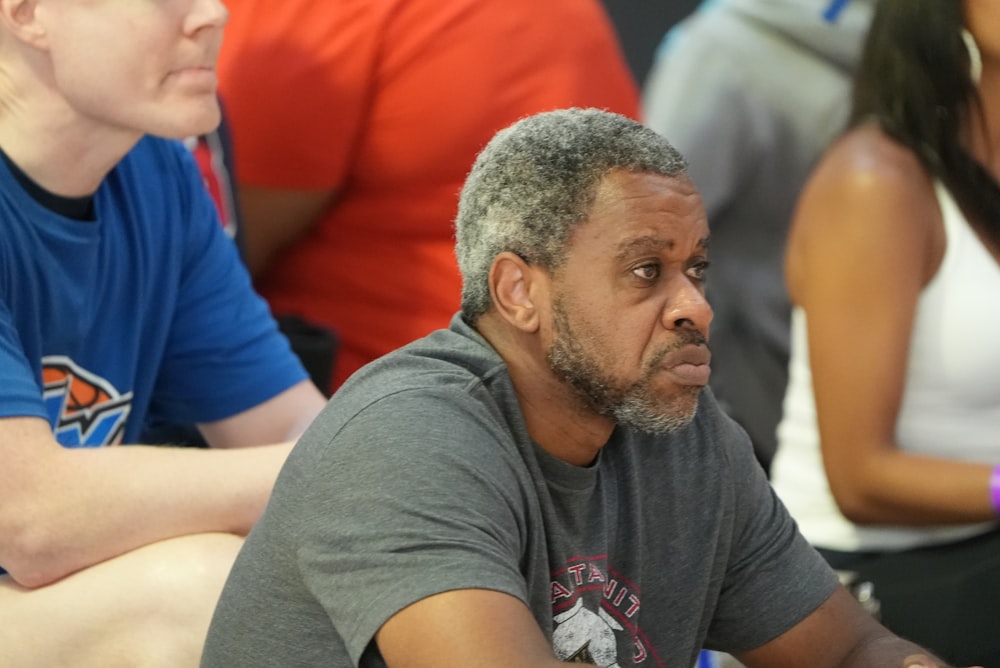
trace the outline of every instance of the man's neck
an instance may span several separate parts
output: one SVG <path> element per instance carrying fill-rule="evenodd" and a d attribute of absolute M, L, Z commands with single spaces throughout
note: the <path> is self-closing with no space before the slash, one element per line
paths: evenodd
<path fill-rule="evenodd" d="M 597 414 L 584 405 L 568 385 L 553 374 L 536 336 L 514 330 L 486 315 L 477 324 L 476 329 L 497 351 L 505 361 L 530 435 L 535 442 L 550 454 L 571 464 L 585 466 L 591 464 L 610 437 L 615 425 L 613 420 Z"/>

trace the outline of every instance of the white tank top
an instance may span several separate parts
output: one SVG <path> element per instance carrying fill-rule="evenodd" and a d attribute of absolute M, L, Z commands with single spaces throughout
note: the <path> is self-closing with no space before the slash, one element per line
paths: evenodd
<path fill-rule="evenodd" d="M 910 346 L 907 375 L 895 439 L 901 450 L 936 457 L 1000 464 L 1000 266 L 970 227 L 949 192 L 940 184 L 934 185 L 944 224 L 947 245 L 940 268 L 919 297 Z M 772 465 L 772 484 L 807 538 L 814 546 L 844 551 L 892 550 L 956 540 L 991 528 L 994 523 L 940 527 L 859 526 L 850 522 L 839 511 L 830 492 L 822 464 L 808 351 L 805 311 L 796 307 L 792 315 L 792 347 L 789 382 L 778 432 L 778 449 Z"/>

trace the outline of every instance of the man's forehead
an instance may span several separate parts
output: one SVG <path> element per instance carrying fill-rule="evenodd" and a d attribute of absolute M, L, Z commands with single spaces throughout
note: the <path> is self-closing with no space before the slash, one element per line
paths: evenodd
<path fill-rule="evenodd" d="M 633 172 L 618 170 L 607 173 L 598 183 L 595 189 L 589 212 L 591 216 L 609 213 L 615 210 L 633 209 L 637 212 L 650 208 L 662 210 L 680 216 L 699 213 L 703 211 L 700 194 L 690 177 L 685 173 L 666 175 L 654 172 Z"/>
<path fill-rule="evenodd" d="M 605 173 L 597 182 L 598 191 L 605 189 L 617 189 L 624 183 L 638 180 L 643 181 L 650 179 L 654 182 L 659 182 L 671 189 L 684 193 L 695 190 L 693 182 L 686 171 L 680 171 L 674 174 L 665 174 L 657 171 L 633 170 L 622 168 L 613 168 Z"/>
<path fill-rule="evenodd" d="M 672 235 L 649 234 L 636 237 L 631 237 L 621 240 L 614 249 L 615 259 L 624 260 L 639 255 L 653 255 L 673 251 L 679 243 L 677 238 Z M 710 239 L 707 234 L 695 241 L 695 248 L 702 251 L 707 251 Z"/>

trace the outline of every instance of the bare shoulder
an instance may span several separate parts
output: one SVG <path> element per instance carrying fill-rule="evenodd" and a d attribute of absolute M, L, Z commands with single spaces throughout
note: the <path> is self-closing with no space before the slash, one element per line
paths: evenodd
<path fill-rule="evenodd" d="M 887 135 L 875 125 L 862 125 L 848 132 L 832 145 L 814 172 L 803 195 L 803 203 L 807 204 L 810 198 L 834 198 L 842 206 L 850 206 L 854 202 L 860 202 L 867 206 L 875 202 L 908 210 L 922 210 L 923 205 L 934 200 L 932 183 L 928 174 L 913 152 Z"/>
<path fill-rule="evenodd" d="M 801 303 L 804 287 L 811 277 L 820 278 L 834 272 L 856 272 L 877 259 L 881 266 L 910 273 L 920 284 L 932 276 L 943 247 L 942 227 L 932 179 L 914 153 L 888 136 L 873 124 L 852 129 L 832 145 L 814 171 L 801 194 L 791 226 L 786 255 L 786 278 L 794 301 Z M 847 265 L 845 258 L 853 259 L 855 265 Z"/>

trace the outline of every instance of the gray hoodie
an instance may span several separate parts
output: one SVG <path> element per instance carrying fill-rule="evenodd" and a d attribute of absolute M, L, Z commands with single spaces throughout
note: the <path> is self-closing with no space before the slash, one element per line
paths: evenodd
<path fill-rule="evenodd" d="M 707 290 L 715 315 L 710 333 L 713 356 L 712 386 L 725 409 L 749 432 L 761 462 L 768 467 L 775 448 L 775 435 L 787 378 L 790 307 L 783 279 L 783 257 L 787 230 L 799 192 L 824 149 L 844 127 L 850 103 L 850 81 L 875 0 L 851 0 L 845 4 L 834 0 L 708 0 L 667 34 L 659 50 L 643 92 L 643 121 L 673 143 L 689 161 L 689 173 L 705 202 L 711 233 L 711 266 Z"/>

